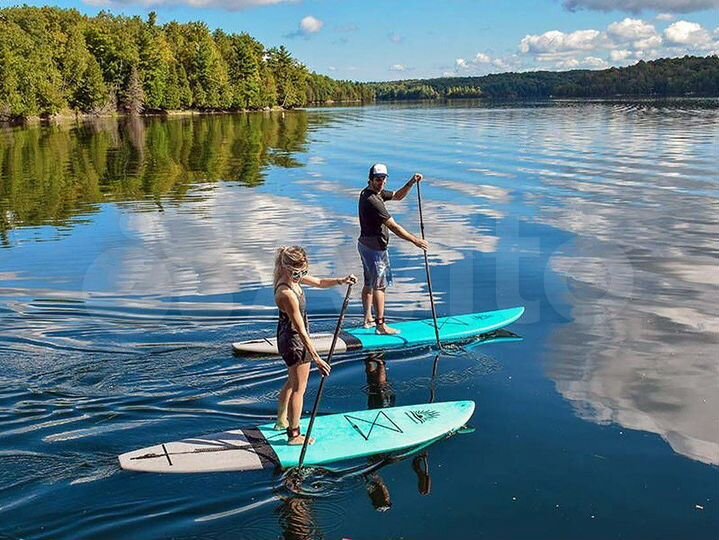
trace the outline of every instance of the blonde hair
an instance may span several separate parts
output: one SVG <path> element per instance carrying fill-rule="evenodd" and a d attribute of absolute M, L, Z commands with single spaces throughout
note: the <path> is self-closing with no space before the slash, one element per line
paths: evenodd
<path fill-rule="evenodd" d="M 300 269 L 309 265 L 309 261 L 305 250 L 299 246 L 283 246 L 277 250 L 275 259 L 274 272 L 274 287 L 278 285 L 283 269 Z"/>

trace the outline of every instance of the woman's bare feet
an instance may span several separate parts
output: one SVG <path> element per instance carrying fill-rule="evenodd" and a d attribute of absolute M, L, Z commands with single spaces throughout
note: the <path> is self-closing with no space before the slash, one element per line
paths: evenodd
<path fill-rule="evenodd" d="M 305 435 L 299 435 L 297 436 L 292 438 L 288 440 L 288 445 L 303 445 L 305 440 Z M 308 445 L 312 445 L 316 442 L 314 438 L 310 438 L 308 444 Z"/>
<path fill-rule="evenodd" d="M 363 328 L 368 329 L 375 327 L 376 323 L 377 322 L 373 319 L 365 319 L 363 324 Z"/>
<path fill-rule="evenodd" d="M 400 330 L 395 329 L 390 327 L 385 323 L 384 319 L 376 319 L 376 333 L 382 335 L 396 335 L 400 333 Z"/>
<path fill-rule="evenodd" d="M 286 418 L 284 419 L 278 418 L 274 426 L 274 430 L 279 431 L 285 431 L 289 425 L 289 424 Z"/>
<path fill-rule="evenodd" d="M 292 428 L 288 427 L 286 430 L 288 438 L 288 445 L 300 445 L 304 444 L 306 436 L 300 433 L 300 427 Z M 309 446 L 315 443 L 314 439 L 310 438 L 308 444 Z"/>

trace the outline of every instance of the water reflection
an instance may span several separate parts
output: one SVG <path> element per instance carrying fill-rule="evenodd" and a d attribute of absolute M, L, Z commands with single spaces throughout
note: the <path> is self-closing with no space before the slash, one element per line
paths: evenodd
<path fill-rule="evenodd" d="M 716 529 L 716 510 L 707 502 L 717 471 L 701 464 L 719 462 L 717 345 L 719 326 L 716 306 L 719 196 L 716 168 L 719 108 L 591 104 L 478 107 L 466 102 L 445 107 L 408 105 L 259 115 L 93 122 L 76 126 L 0 131 L 0 440 L 0 511 L 7 529 L 16 536 L 179 536 L 277 538 L 280 523 L 288 533 L 442 536 L 436 500 L 415 496 L 419 492 L 441 493 L 462 533 L 476 531 L 476 511 L 482 511 L 485 536 L 522 535 L 505 518 L 518 512 L 511 490 L 524 490 L 529 501 L 536 485 L 549 485 L 567 513 L 555 514 L 555 500 L 535 499 L 523 509 L 523 524 L 545 537 L 574 537 L 592 529 L 596 538 L 617 534 L 616 522 L 604 529 L 584 510 L 598 508 L 605 516 L 620 509 L 623 536 L 665 536 L 676 530 L 697 539 Z M 374 161 L 388 161 L 397 186 L 415 170 L 424 172 L 423 201 L 435 293 L 441 314 L 535 304 L 514 329 L 526 336 L 526 343 L 505 348 L 495 360 L 457 356 L 431 371 L 426 351 L 339 362 L 325 400 L 332 412 L 438 399 L 476 399 L 484 416 L 477 437 L 416 452 L 392 470 L 368 459 L 356 470 L 318 479 L 310 502 L 287 500 L 279 511 L 275 481 L 257 476 L 129 477 L 117 469 L 116 454 L 154 442 L 271 421 L 282 370 L 275 362 L 232 358 L 228 343 L 265 335 L 277 319 L 270 287 L 273 251 L 279 241 L 306 245 L 318 274 L 361 273 L 356 247 L 358 194 L 366 182 L 366 168 Z M 397 282 L 388 298 L 390 317 L 429 317 L 422 253 L 408 243 L 393 239 L 390 249 Z M 340 292 L 311 298 L 311 316 L 318 329 L 331 331 L 342 299 Z M 390 208 L 401 224 L 418 233 L 415 196 Z M 617 446 L 615 429 L 597 429 L 587 422 L 610 423 L 658 434 L 687 459 L 678 458 L 657 438 L 624 431 Z M 591 491 L 565 478 L 544 476 L 561 461 L 578 478 L 591 478 Z M 154 498 L 147 515 L 137 515 L 137 500 L 143 493 Z M 468 477 L 480 454 L 491 475 Z M 68 500 L 88 510 L 78 519 L 68 519 Z M 410 505 L 426 522 L 408 521 L 399 506 Z M 567 413 L 566 400 L 586 423 Z M 485 482 L 488 489 L 473 490 L 469 482 Z"/>
<path fill-rule="evenodd" d="M 5 247 L 10 245 L 8 232 L 17 227 L 49 224 L 60 227 L 69 226 L 82 215 L 96 212 L 100 203 L 148 199 L 157 201 L 161 209 L 160 199 L 182 201 L 193 184 L 229 180 L 249 187 L 264 183 L 267 166 L 290 168 L 301 166 L 295 155 L 306 151 L 309 117 L 303 111 L 284 114 L 270 113 L 165 119 L 160 118 L 86 121 L 79 125 L 6 129 L 0 132 L 0 236 Z M 326 121 L 322 116 L 312 120 L 317 126 Z"/>
<path fill-rule="evenodd" d="M 282 498 L 282 502 L 276 511 L 279 517 L 280 526 L 285 540 L 305 540 L 314 539 L 322 536 L 322 529 L 316 525 L 317 521 L 314 511 L 314 499 L 310 497 L 294 495 Z"/>
<path fill-rule="evenodd" d="M 626 109 L 611 109 L 605 126 L 611 135 L 598 147 L 593 136 L 591 148 L 577 147 L 576 133 L 601 127 L 590 118 L 558 133 L 557 149 L 543 153 L 586 154 L 591 161 L 603 160 L 601 170 L 578 169 L 573 165 L 562 167 L 562 176 L 541 170 L 541 184 L 548 189 L 538 206 L 540 221 L 574 234 L 573 242 L 558 249 L 550 259 L 551 270 L 566 277 L 565 298 L 555 306 L 574 322 L 554 333 L 551 344 L 550 374 L 562 394 L 573 402 L 582 417 L 603 423 L 612 422 L 661 435 L 678 452 L 702 462 L 719 464 L 719 428 L 715 411 L 719 410 L 719 374 L 716 353 L 719 342 L 719 319 L 717 309 L 719 239 L 719 195 L 715 166 L 707 151 L 718 138 L 716 110 L 704 115 L 685 114 L 680 125 L 670 125 L 662 111 L 644 111 L 640 119 L 628 121 Z M 707 122 L 715 122 L 707 132 Z"/>

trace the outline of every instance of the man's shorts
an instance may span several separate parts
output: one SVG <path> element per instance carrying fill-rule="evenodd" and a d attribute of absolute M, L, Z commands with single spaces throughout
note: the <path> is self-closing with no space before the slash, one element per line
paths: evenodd
<path fill-rule="evenodd" d="M 358 241 L 358 250 L 362 261 L 364 274 L 364 285 L 372 289 L 383 289 L 392 284 L 392 275 L 389 257 L 388 250 L 374 250 L 366 246 Z"/>

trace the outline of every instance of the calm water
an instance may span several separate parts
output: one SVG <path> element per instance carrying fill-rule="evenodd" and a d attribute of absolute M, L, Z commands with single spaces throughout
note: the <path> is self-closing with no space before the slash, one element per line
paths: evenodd
<path fill-rule="evenodd" d="M 273 114 L 91 123 L 74 126 L 0 130 L 0 538 L 378 538 L 699 539 L 719 538 L 719 177 L 719 104 L 698 101 L 678 103 L 566 103 L 487 107 L 466 103 L 450 106 L 383 106 Z M 282 362 L 232 357 L 230 342 L 272 334 L 275 322 L 271 285 L 272 251 L 282 243 L 306 245 L 316 274 L 358 273 L 356 200 L 371 162 L 388 162 L 391 187 L 400 187 L 414 171 L 424 172 L 423 209 L 440 316 L 524 305 L 528 312 L 511 330 L 521 337 L 485 342 L 440 357 L 432 378 L 434 354 L 430 349 L 338 357 L 323 400 L 322 412 L 460 399 L 475 399 L 474 431 L 432 445 L 423 459 L 352 462 L 341 472 L 312 471 L 299 495 L 285 488 L 282 473 L 163 475 L 127 473 L 118 468 L 115 455 L 150 444 L 271 421 L 285 372 Z M 422 256 L 415 247 L 394 238 L 392 252 L 396 283 L 387 299 L 392 320 L 430 316 Z M 313 329 L 332 330 L 344 290 L 308 291 Z M 404 227 L 418 232 L 416 191 L 405 200 L 389 208 Z M 430 471 L 430 493 L 421 495 L 416 467 Z M 359 297 L 355 295 L 348 324 L 359 323 Z M 306 404 L 311 407 L 319 378 L 313 374 Z"/>

